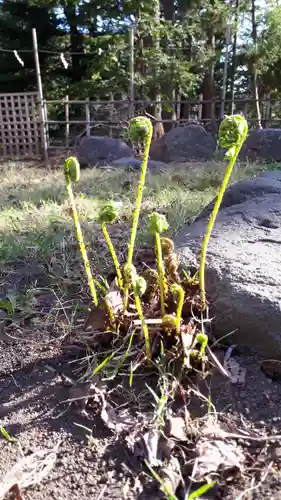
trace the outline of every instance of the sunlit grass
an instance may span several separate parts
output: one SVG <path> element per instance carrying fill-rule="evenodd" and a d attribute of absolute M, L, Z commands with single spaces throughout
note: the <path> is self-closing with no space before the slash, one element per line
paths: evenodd
<path fill-rule="evenodd" d="M 9 162 L 1 167 L 0 206 L 0 258 L 2 263 L 16 259 L 48 259 L 59 252 L 63 243 L 64 249 L 70 243 L 70 250 L 74 246 L 72 221 L 69 210 L 69 204 L 65 193 L 64 176 L 60 169 L 48 171 L 43 168 L 28 167 L 23 164 Z M 147 240 L 145 222 L 148 215 L 153 209 L 166 214 L 170 227 L 170 235 L 175 235 L 183 225 L 200 212 L 201 209 L 213 199 L 222 180 L 225 168 L 224 163 L 211 163 L 202 164 L 190 164 L 174 165 L 164 171 L 148 174 L 144 195 L 140 225 L 142 229 L 138 238 L 138 244 L 144 244 Z M 81 180 L 75 189 L 81 217 L 89 244 L 93 245 L 94 261 L 99 271 L 99 261 L 104 268 L 106 255 L 96 255 L 101 252 L 99 228 L 96 224 L 99 208 L 105 201 L 113 200 L 121 203 L 121 219 L 117 229 L 112 229 L 121 251 L 125 251 L 128 238 L 132 212 L 134 205 L 136 188 L 139 172 L 126 170 L 122 169 L 95 169 L 81 170 Z M 231 180 L 233 182 L 257 174 L 266 168 L 258 165 L 245 165 L 236 167 Z"/>

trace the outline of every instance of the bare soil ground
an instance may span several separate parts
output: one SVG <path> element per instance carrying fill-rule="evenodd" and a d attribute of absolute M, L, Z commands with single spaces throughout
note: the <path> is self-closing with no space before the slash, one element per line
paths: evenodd
<path fill-rule="evenodd" d="M 21 491 L 25 500 L 68 499 L 149 499 L 165 498 L 141 459 L 134 455 L 127 445 L 126 434 L 113 432 L 101 417 L 100 400 L 94 404 L 89 400 L 85 416 L 79 395 L 86 392 L 74 392 L 67 376 L 75 380 L 87 364 L 75 351 L 64 350 L 64 341 L 70 333 L 79 332 L 89 303 L 71 229 L 71 220 L 67 211 L 68 205 L 63 193 L 63 184 L 57 171 L 49 172 L 47 180 L 40 169 L 6 165 L 2 174 L 0 225 L 0 289 L 1 293 L 0 324 L 0 485 L 6 473 L 25 456 L 30 456 L 39 449 L 51 450 L 58 445 L 56 462 L 40 485 L 29 486 Z M 244 499 L 279 499 L 281 488 L 281 400 L 281 383 L 266 377 L 260 368 L 258 358 L 248 350 L 240 348 L 237 353 L 237 360 L 247 371 L 245 386 L 233 385 L 216 370 L 204 380 L 190 380 L 189 385 L 200 392 L 187 399 L 186 406 L 195 424 L 213 413 L 228 432 L 241 436 L 233 439 L 244 455 L 245 462 L 241 473 L 219 474 L 214 488 L 200 498 L 233 500 Z M 184 168 L 150 177 L 144 210 L 157 209 L 168 214 L 172 236 L 181 224 L 197 213 L 214 195 L 221 178 L 221 170 L 211 165 L 199 174 Z M 123 173 L 104 173 L 87 171 L 82 179 L 83 190 L 80 197 L 86 231 L 92 241 L 91 229 L 95 224 L 98 197 L 100 203 L 109 197 L 119 197 L 125 206 L 116 241 L 120 241 L 119 256 L 124 251 L 123 238 L 132 204 L 131 187 L 135 184 L 136 174 L 128 173 L 125 186 Z M 128 388 L 128 373 L 113 380 L 104 382 L 115 410 L 126 408 L 131 415 L 143 415 L 148 419 L 153 418 L 155 401 L 145 385 L 157 388 L 157 379 L 152 375 L 134 377 L 132 389 Z M 101 241 L 94 236 L 95 250 L 92 259 L 96 272 L 102 272 L 108 257 L 105 253 L 100 257 L 103 247 Z M 194 458 L 190 467 L 183 467 L 184 482 L 189 487 Z M 251 175 L 261 167 L 250 167 L 243 175 Z M 98 194 L 97 184 L 102 182 L 104 192 Z M 144 230 L 140 239 L 141 244 L 147 242 Z M 10 442 L 3 430 L 16 440 Z M 185 497 L 177 491 L 179 500 Z"/>
<path fill-rule="evenodd" d="M 0 383 L 1 405 L 0 414 L 1 424 L 10 434 L 18 439 L 24 456 L 43 448 L 50 450 L 60 441 L 56 462 L 48 477 L 40 484 L 24 490 L 24 498 L 38 500 L 52 498 L 56 500 L 69 498 L 78 499 L 94 498 L 139 499 L 162 498 L 156 482 L 144 473 L 141 461 L 136 460 L 126 447 L 125 439 L 108 429 L 96 411 L 92 413 L 90 407 L 87 418 L 81 414 L 81 407 L 78 401 L 63 403 L 72 397 L 71 389 L 61 377 L 60 372 L 71 373 L 69 355 L 62 354 L 57 339 L 27 336 L 11 338 L 7 337 L 1 339 L 1 370 Z M 199 391 L 210 396 L 218 414 L 218 419 L 234 433 L 246 432 L 251 438 L 236 439 L 246 458 L 245 469 L 241 476 L 228 482 L 220 478 L 217 487 L 203 498 L 224 499 L 279 499 L 281 486 L 281 449 L 280 445 L 281 423 L 281 384 L 266 377 L 259 368 L 259 360 L 252 354 L 243 352 L 237 358 L 247 369 L 246 387 L 232 386 L 220 373 L 215 373 Z M 21 459 L 18 443 L 10 443 L 2 438 L 0 452 L 0 466 L 1 476 Z M 206 402 L 192 402 L 187 406 L 195 419 L 208 413 Z M 276 439 L 255 441 L 250 436 L 276 436 Z M 146 397 L 147 415 L 152 412 L 152 398 Z M 136 386 L 135 392 L 140 398 L 140 388 Z M 262 480 L 259 488 L 245 492 L 257 485 Z"/>

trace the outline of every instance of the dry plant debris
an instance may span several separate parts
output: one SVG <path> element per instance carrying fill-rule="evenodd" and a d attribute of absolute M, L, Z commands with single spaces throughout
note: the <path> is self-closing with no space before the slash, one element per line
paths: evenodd
<path fill-rule="evenodd" d="M 200 431 L 200 437 L 195 448 L 197 456 L 195 472 L 193 478 L 198 481 L 202 480 L 202 478 L 221 471 L 225 472 L 230 471 L 242 472 L 245 459 L 245 457 L 241 447 L 234 440 L 229 438 L 226 432 L 222 430 L 218 423 L 211 418 L 209 418 L 205 426 Z"/>
<path fill-rule="evenodd" d="M 5 496 L 10 492 L 14 493 L 15 500 L 23 500 L 22 490 L 32 485 L 40 483 L 51 471 L 55 464 L 59 443 L 51 450 L 38 450 L 30 455 L 22 458 L 6 473 L 0 482 L 0 500 L 4 500 Z"/>
<path fill-rule="evenodd" d="M 243 367 L 241 367 L 237 360 L 232 356 L 233 348 L 234 350 L 235 346 L 230 346 L 226 351 L 224 357 L 224 362 L 223 364 L 226 371 L 229 375 L 229 377 L 232 383 L 235 384 L 245 385 L 246 381 L 246 369 Z"/>

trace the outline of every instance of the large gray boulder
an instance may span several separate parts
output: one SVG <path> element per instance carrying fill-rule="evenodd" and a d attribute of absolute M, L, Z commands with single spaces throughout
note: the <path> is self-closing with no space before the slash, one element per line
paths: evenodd
<path fill-rule="evenodd" d="M 209 133 L 200 125 L 193 124 L 185 127 L 178 127 L 172 129 L 161 137 L 153 141 L 150 150 L 150 157 L 152 160 L 164 162 L 174 162 L 172 161 L 182 162 L 190 160 L 207 160 L 213 157 L 216 149 L 216 142 L 213 136 Z"/>
<path fill-rule="evenodd" d="M 269 162 L 281 162 L 281 129 L 258 129 L 250 132 L 247 139 L 244 144 L 239 157 L 242 160 L 258 161 Z"/>
<path fill-rule="evenodd" d="M 96 136 L 90 136 L 88 137 L 83 137 L 77 149 L 76 154 L 81 166 L 103 166 L 110 165 L 111 162 L 120 158 L 131 157 L 133 156 L 133 151 L 125 142 L 120 139 Z"/>
<path fill-rule="evenodd" d="M 206 288 L 210 303 L 210 313 L 215 315 L 214 332 L 217 337 L 234 331 L 228 340 L 233 343 L 237 342 L 252 348 L 265 357 L 281 357 L 281 172 L 276 171 L 267 173 L 253 179 L 242 181 L 229 187 L 224 198 L 209 244 L 207 258 Z M 186 265 L 198 263 L 202 241 L 213 204 L 212 202 L 197 218 L 190 226 L 185 226 L 175 242 L 182 260 Z"/>
<path fill-rule="evenodd" d="M 126 157 L 128 158 L 122 158 L 115 160 L 111 163 L 111 166 L 116 167 L 126 167 L 130 168 L 130 167 L 134 169 L 139 170 L 142 164 L 142 160 L 137 158 L 132 158 Z M 168 166 L 163 163 L 151 160 L 149 160 L 148 163 L 148 169 L 158 171 Z"/>

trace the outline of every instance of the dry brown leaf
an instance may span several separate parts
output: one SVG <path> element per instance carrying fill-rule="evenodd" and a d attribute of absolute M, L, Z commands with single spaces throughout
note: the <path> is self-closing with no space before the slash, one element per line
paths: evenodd
<path fill-rule="evenodd" d="M 158 467 L 162 464 L 162 460 L 160 459 L 159 458 L 159 437 L 160 437 L 159 433 L 160 432 L 155 429 L 151 429 L 142 436 L 142 439 L 145 446 L 145 457 L 147 461 L 151 467 Z"/>
<path fill-rule="evenodd" d="M 92 306 L 89 314 L 84 324 L 84 330 L 88 330 L 90 326 L 93 330 L 103 331 L 104 330 L 107 319 L 107 315 L 106 310 L 96 306 Z"/>
<path fill-rule="evenodd" d="M 24 457 L 7 472 L 0 482 L 0 500 L 3 500 L 9 491 L 14 488 L 18 492 L 22 489 L 26 488 L 31 485 L 37 484 L 43 480 L 48 475 L 56 462 L 58 445 L 52 450 L 39 450 L 30 455 Z"/>
<path fill-rule="evenodd" d="M 111 430 L 118 434 L 122 432 L 129 432 L 135 426 L 136 422 L 134 417 L 125 411 L 119 413 L 111 407 L 107 408 L 108 404 L 107 406 L 106 402 L 103 406 L 101 413 L 101 417 L 106 426 Z"/>
<path fill-rule="evenodd" d="M 177 458 L 173 456 L 172 455 L 168 463 L 163 467 L 159 473 L 160 477 L 162 478 L 165 483 L 166 487 L 168 487 L 170 492 L 174 495 L 175 495 L 178 488 L 181 483 L 183 482 L 182 477 L 180 464 Z"/>
<path fill-rule="evenodd" d="M 112 309 L 114 314 L 121 313 L 123 310 L 123 300 L 120 291 L 118 287 L 117 280 L 114 280 L 111 284 L 109 290 L 109 291 L 105 298 L 106 302 L 109 304 Z"/>
<path fill-rule="evenodd" d="M 181 326 L 180 336 L 181 340 L 182 347 L 185 360 L 185 366 L 189 367 L 190 365 L 190 351 L 192 347 L 193 342 L 197 327 L 193 323 L 191 320 L 188 324 L 185 324 Z"/>
<path fill-rule="evenodd" d="M 111 284 L 108 293 L 105 298 L 103 307 L 99 306 L 92 306 L 89 314 L 86 320 L 84 326 L 85 331 L 90 327 L 94 330 L 104 331 L 105 328 L 108 321 L 108 317 L 107 308 L 105 302 L 110 306 L 114 314 L 114 315 L 123 312 L 123 300 L 119 289 L 117 283 L 116 278 Z"/>
<path fill-rule="evenodd" d="M 238 469 L 240 471 L 243 469 L 244 455 L 237 443 L 229 438 L 227 433 L 220 427 L 219 423 L 212 418 L 208 418 L 207 422 L 200 430 L 200 437 L 196 447 L 196 451 L 198 456 L 195 473 L 195 480 L 203 480 L 206 475 L 217 472 L 220 470 Z"/>
<path fill-rule="evenodd" d="M 185 420 L 181 417 L 171 417 L 171 418 L 167 420 L 165 427 L 165 434 L 167 437 L 171 437 L 179 441 L 185 441 L 187 440 L 187 436 L 186 425 Z"/>
<path fill-rule="evenodd" d="M 167 438 L 162 432 L 155 428 L 151 428 L 144 432 L 142 430 L 135 432 L 131 432 L 126 439 L 127 445 L 129 449 L 137 459 L 146 460 L 149 466 L 154 467 L 161 467 L 171 459 L 171 452 L 174 447 L 174 443 L 173 440 Z"/>
<path fill-rule="evenodd" d="M 196 471 L 194 479 L 200 481 L 207 475 L 218 472 L 220 470 L 226 470 L 235 468 L 241 470 L 243 469 L 244 456 L 238 445 L 233 441 L 225 441 L 221 439 L 213 439 L 209 440 L 205 438 L 201 438 L 196 447 L 196 451 L 198 455 Z"/>

